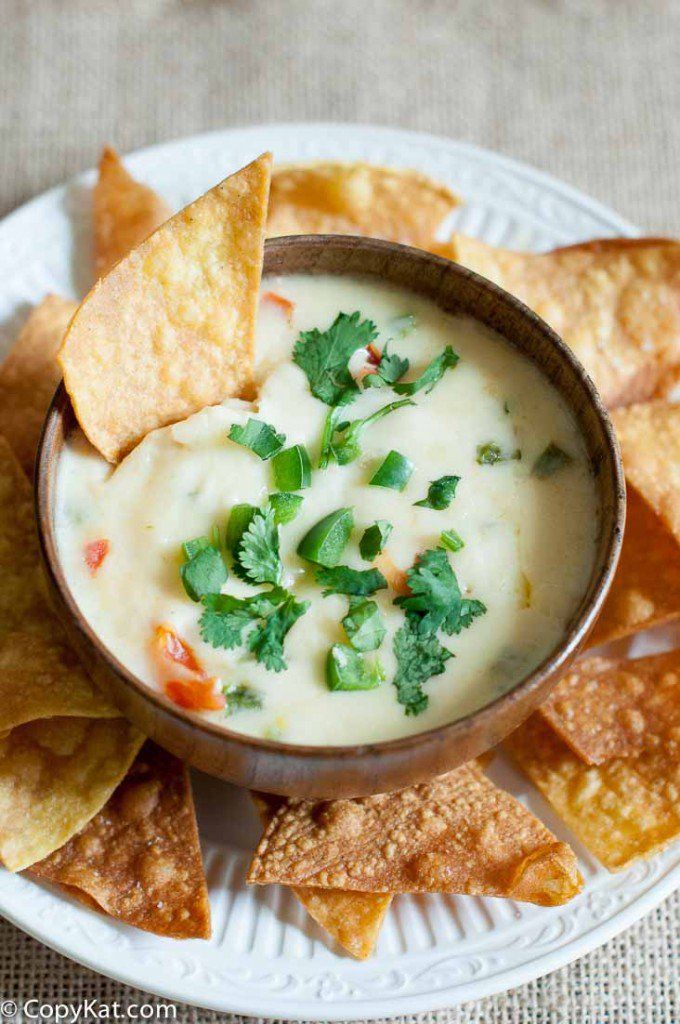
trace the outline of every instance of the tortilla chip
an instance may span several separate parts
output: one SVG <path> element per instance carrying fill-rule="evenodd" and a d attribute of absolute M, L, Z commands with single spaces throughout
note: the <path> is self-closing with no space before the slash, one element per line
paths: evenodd
<path fill-rule="evenodd" d="M 614 758 L 636 757 L 645 750 L 665 746 L 670 750 L 680 742 L 680 650 L 633 660 L 613 660 L 597 657 L 579 662 L 559 683 L 548 699 L 539 709 L 539 713 L 580 759 L 591 765 L 601 764 Z"/>
<path fill-rule="evenodd" d="M 631 759 L 615 758 L 599 766 L 590 766 L 581 761 L 555 733 L 540 715 L 535 714 L 504 741 L 505 748 L 552 805 L 566 824 L 602 864 L 612 871 L 621 870 L 637 859 L 650 857 L 673 841 L 680 833 L 680 745 L 676 740 L 674 752 L 661 745 Z"/>
<path fill-rule="evenodd" d="M 275 168 L 272 176 L 267 237 L 314 233 L 359 235 L 386 239 L 423 248 L 431 243 L 440 224 L 461 201 L 449 189 L 412 170 L 394 169 L 363 163 L 318 162 L 298 165 L 285 165 Z"/>
<path fill-rule="evenodd" d="M 66 644 L 25 633 L 12 632 L 0 638 L 0 734 L 34 720 L 56 717 L 113 718 L 120 717 L 120 713 L 95 687 L 73 652 Z"/>
<path fill-rule="evenodd" d="M 141 734 L 123 719 L 91 719 L 56 717 L 27 723 L 13 730 L 0 741 L 0 861 L 12 871 L 24 869 L 58 849 L 99 811 L 124 776 L 143 742 Z"/>
<path fill-rule="evenodd" d="M 131 250 L 143 241 L 171 216 L 170 208 L 151 188 L 138 182 L 128 173 L 115 150 L 106 145 L 101 154 L 98 180 L 93 190 L 93 207 L 95 254 L 95 266 L 97 277 L 103 276 Z"/>
<path fill-rule="evenodd" d="M 680 405 L 656 401 L 617 410 L 612 416 L 619 441 L 627 479 L 633 484 L 680 542 Z"/>
<path fill-rule="evenodd" d="M 55 357 L 77 304 L 50 293 L 32 310 L 23 328 L 0 368 L 0 433 L 8 439 L 25 472 L 30 476 L 33 471 L 34 458 L 47 409 L 61 377 Z"/>
<path fill-rule="evenodd" d="M 288 800 L 274 816 L 261 841 L 250 866 L 248 882 L 260 884 L 274 883 L 369 892 L 428 892 L 504 896 L 548 906 L 564 903 L 578 892 L 582 884 L 573 852 L 516 800 L 493 785 L 473 761 L 437 779 L 396 793 L 360 799 L 319 802 Z"/>
<path fill-rule="evenodd" d="M 671 621 L 680 616 L 680 546 L 671 532 L 632 487 L 628 485 L 626 523 L 621 553 L 615 576 L 601 613 L 589 638 L 588 645 L 592 647 Z"/>
<path fill-rule="evenodd" d="M 292 887 L 292 891 L 314 920 L 346 950 L 357 959 L 366 959 L 374 949 L 383 920 L 392 900 L 391 894 L 348 892 L 318 888 Z M 268 825 L 275 813 L 285 801 L 281 798 L 266 794 L 252 793 L 252 797 L 264 826 Z"/>
<path fill-rule="evenodd" d="M 84 433 L 109 461 L 116 461 L 155 428 L 174 422 L 241 392 L 250 381 L 271 159 L 266 153 L 170 219 L 113 268 L 89 293 L 74 316 L 59 354 L 65 382 Z"/>
<path fill-rule="evenodd" d="M 473 238 L 455 234 L 447 244 L 432 247 L 435 251 L 487 277 L 521 299 L 551 325 L 571 347 L 591 375 L 607 406 L 614 407 L 668 393 L 674 368 L 680 369 L 680 244 L 669 239 L 615 239 L 581 244 L 543 254 L 521 253 L 496 248 Z"/>
<path fill-rule="evenodd" d="M 210 909 L 189 777 L 184 764 L 148 740 L 125 778 L 105 805 L 83 830 L 45 860 L 33 865 L 31 873 L 37 877 L 66 887 L 71 894 L 122 922 L 152 933 L 179 939 L 210 937 Z"/>

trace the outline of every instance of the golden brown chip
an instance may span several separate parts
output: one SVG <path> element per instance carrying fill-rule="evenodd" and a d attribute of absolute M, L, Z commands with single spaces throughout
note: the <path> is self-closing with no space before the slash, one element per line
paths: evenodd
<path fill-rule="evenodd" d="M 292 887 L 292 891 L 314 920 L 336 940 L 341 946 L 358 959 L 365 959 L 372 953 L 385 915 L 392 900 L 391 894 L 351 892 L 318 888 Z M 285 800 L 267 794 L 253 793 L 252 797 L 265 828 Z"/>
<path fill-rule="evenodd" d="M 128 173 L 115 150 L 108 146 L 103 149 L 100 160 L 98 180 L 93 190 L 93 206 L 95 257 L 95 266 L 97 277 L 104 275 L 131 250 L 143 241 L 171 216 L 171 212 L 167 204 L 149 187 L 138 182 Z"/>
<path fill-rule="evenodd" d="M 58 849 L 100 810 L 125 775 L 144 739 L 134 727 L 122 719 L 93 719 L 56 717 L 27 723 L 13 730 L 0 740 L 0 861 L 12 871 L 24 869 Z"/>
<path fill-rule="evenodd" d="M 280 882 L 293 885 L 372 892 L 440 892 L 475 895 L 506 896 L 547 906 L 565 902 L 578 892 L 582 883 L 573 852 L 510 795 L 494 787 L 477 764 L 472 762 L 433 781 L 390 794 L 353 800 L 309 801 L 287 801 L 272 819 L 251 863 L 248 882 L 262 884 Z"/>
<path fill-rule="evenodd" d="M 680 834 L 680 743 L 676 741 L 674 750 L 660 746 L 631 759 L 613 759 L 600 766 L 588 766 L 569 749 L 540 715 L 535 714 L 505 741 L 505 748 L 552 805 L 562 819 L 604 866 L 611 870 L 621 870 L 638 858 L 649 857 L 665 847 Z"/>
<path fill-rule="evenodd" d="M 71 894 L 123 922 L 152 933 L 177 938 L 208 938 L 210 934 L 210 910 L 189 777 L 184 764 L 149 741 L 145 745 L 127 775 L 102 809 L 81 831 L 45 860 L 33 865 L 31 873 L 40 878 L 66 887 Z"/>
<path fill-rule="evenodd" d="M 56 717 L 113 718 L 121 716 L 113 705 L 97 690 L 72 650 L 64 643 L 28 633 L 11 632 L 0 638 L 0 734 L 32 720 Z"/>
<path fill-rule="evenodd" d="M 521 299 L 551 325 L 571 347 L 594 379 L 607 405 L 613 407 L 668 393 L 674 369 L 680 367 L 680 244 L 668 239 L 616 239 L 581 244 L 543 254 L 521 253 L 499 249 L 464 235 L 454 235 L 448 243 L 433 247 L 435 251 L 487 277 Z"/>
<path fill-rule="evenodd" d="M 75 314 L 59 354 L 64 379 L 81 426 L 92 443 L 111 461 L 117 461 L 151 430 L 186 417 L 204 407 L 239 393 L 250 381 L 270 171 L 271 155 L 266 153 L 170 219 L 96 284 Z"/>
<path fill-rule="evenodd" d="M 459 199 L 447 188 L 414 171 L 388 168 L 362 163 L 319 162 L 310 164 L 286 165 L 275 168 L 272 177 L 267 237 L 313 233 L 360 235 L 385 239 L 421 247 L 431 243 L 441 222 L 459 203 Z"/>
<path fill-rule="evenodd" d="M 628 485 L 626 523 L 621 554 L 613 583 L 588 642 L 591 647 L 630 635 L 641 630 L 671 621 L 680 615 L 680 546 L 672 533 L 632 487 Z"/>
<path fill-rule="evenodd" d="M 561 680 L 546 702 L 540 708 L 539 713 L 582 760 L 589 764 L 601 764 L 614 758 L 634 757 L 646 750 L 653 750 L 665 745 L 669 750 L 680 741 L 680 650 L 633 660 L 614 660 L 596 657 L 579 662 Z"/>
<path fill-rule="evenodd" d="M 620 444 L 627 479 L 633 484 L 680 542 L 680 405 L 657 401 L 616 410 L 612 417 Z"/>
<path fill-rule="evenodd" d="M 55 295 L 48 295 L 31 312 L 23 328 L 0 368 L 0 434 L 6 437 L 26 473 L 31 476 L 37 446 L 46 412 L 61 376 L 56 356 L 69 322 L 76 308 L 75 303 Z"/>

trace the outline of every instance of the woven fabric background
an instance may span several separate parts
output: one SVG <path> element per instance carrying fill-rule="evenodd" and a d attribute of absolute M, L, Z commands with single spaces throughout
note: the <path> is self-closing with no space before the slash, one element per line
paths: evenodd
<path fill-rule="evenodd" d="M 311 120 L 361 121 L 425 130 L 467 140 L 530 162 L 587 191 L 652 233 L 680 233 L 680 207 L 676 201 L 680 146 L 680 3 L 669 0 L 355 0 L 0 0 L 0 216 L 36 193 L 93 164 L 104 140 L 123 150 L 202 130 L 252 122 Z M 508 994 L 420 1019 L 465 1024 L 676 1024 L 680 1019 L 680 894 L 675 895 L 638 925 L 572 966 Z M 0 922 L 0 998 L 66 1001 L 139 1002 L 141 995 L 76 966 L 5 924 Z M 181 1007 L 177 1020 L 209 1022 L 222 1016 Z"/>

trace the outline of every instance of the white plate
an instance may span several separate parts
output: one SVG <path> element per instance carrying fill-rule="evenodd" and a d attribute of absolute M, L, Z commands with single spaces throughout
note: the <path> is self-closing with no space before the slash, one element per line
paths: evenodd
<path fill-rule="evenodd" d="M 243 876 L 258 830 L 246 795 L 209 777 L 196 775 L 195 785 L 215 931 L 210 942 L 163 940 L 114 923 L 22 877 L 0 871 L 0 912 L 30 934 L 67 956 L 116 979 L 169 998 L 220 1010 L 275 1017 L 337 1019 L 394 1015 L 450 1006 L 515 986 L 561 966 L 615 935 L 657 904 L 680 883 L 679 847 L 621 874 L 609 875 L 576 843 L 586 881 L 585 891 L 567 907 L 545 910 L 505 900 L 441 897 L 403 897 L 396 899 L 384 925 L 375 957 L 359 964 L 332 947 L 288 891 L 277 887 L 246 889 Z M 223 131 L 157 146 L 128 158 L 129 168 L 179 207 L 268 147 L 279 161 L 336 157 L 418 168 L 458 190 L 467 203 L 455 216 L 456 226 L 500 245 L 539 249 L 604 235 L 636 233 L 635 229 L 610 211 L 563 184 L 505 158 L 449 140 L 389 129 L 321 124 L 257 127 Z M 0 345 L 8 346 L 27 307 L 49 290 L 78 296 L 90 284 L 89 174 L 34 200 L 0 223 Z M 527 803 L 560 837 L 572 838 L 530 786 L 506 764 L 492 766 L 493 779 Z"/>

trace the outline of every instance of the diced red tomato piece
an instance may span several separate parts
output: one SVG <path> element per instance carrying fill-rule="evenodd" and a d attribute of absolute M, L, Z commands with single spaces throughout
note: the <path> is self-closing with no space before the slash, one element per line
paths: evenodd
<path fill-rule="evenodd" d="M 406 572 L 397 567 L 389 554 L 384 550 L 375 559 L 373 563 L 376 568 L 382 573 L 390 587 L 399 595 L 407 595 L 411 593 Z"/>
<path fill-rule="evenodd" d="M 286 316 L 289 322 L 291 322 L 295 308 L 295 304 L 290 300 L 276 292 L 268 291 L 262 294 L 262 301 L 276 305 Z"/>
<path fill-rule="evenodd" d="M 110 547 L 108 539 L 98 539 L 85 544 L 84 549 L 84 555 L 85 563 L 93 575 L 101 565 L 109 552 Z"/>
<path fill-rule="evenodd" d="M 188 671 L 204 677 L 205 673 L 195 653 L 189 644 L 180 637 L 172 628 L 162 625 L 157 627 L 155 634 L 155 641 L 158 652 L 163 658 L 183 667 Z"/>
<path fill-rule="evenodd" d="M 223 694 L 215 689 L 216 680 L 212 678 L 207 680 L 193 679 L 173 679 L 165 683 L 165 691 L 168 697 L 178 705 L 184 708 L 192 710 L 222 710 L 225 706 L 225 698 Z"/>

